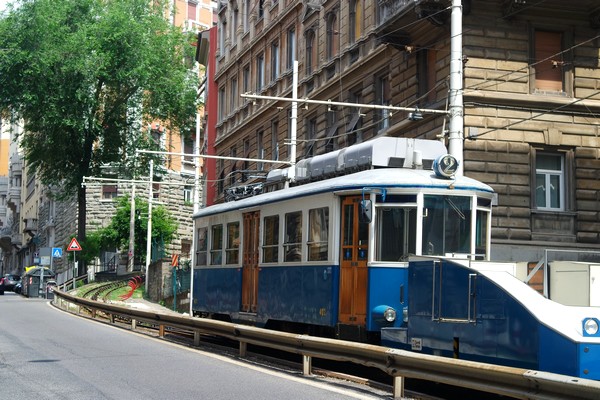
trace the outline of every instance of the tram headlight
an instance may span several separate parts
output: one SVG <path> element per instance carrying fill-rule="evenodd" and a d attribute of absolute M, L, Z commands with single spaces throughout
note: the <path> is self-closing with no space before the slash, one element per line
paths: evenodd
<path fill-rule="evenodd" d="M 372 314 L 374 319 L 380 322 L 384 322 L 391 323 L 395 321 L 397 316 L 396 310 L 392 307 L 385 305 L 379 305 L 373 309 Z"/>
<path fill-rule="evenodd" d="M 386 310 L 384 313 L 384 317 L 387 322 L 391 322 L 395 321 L 396 317 L 396 311 L 392 308 L 391 307 L 387 309 Z"/>
<path fill-rule="evenodd" d="M 598 334 L 599 330 L 599 322 L 597 319 L 593 318 L 587 318 L 583 320 L 583 330 L 584 336 L 594 336 Z"/>

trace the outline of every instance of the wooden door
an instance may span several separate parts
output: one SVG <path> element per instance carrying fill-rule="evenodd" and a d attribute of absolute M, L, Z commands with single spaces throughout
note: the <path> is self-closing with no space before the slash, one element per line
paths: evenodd
<path fill-rule="evenodd" d="M 352 196 L 342 199 L 341 240 L 341 250 L 340 261 L 341 265 L 340 280 L 339 322 L 344 324 L 357 325 L 364 325 L 366 321 L 367 285 L 368 224 L 359 221 L 359 206 L 362 196 Z"/>
<path fill-rule="evenodd" d="M 258 279 L 259 229 L 260 213 L 257 211 L 243 214 L 243 242 L 242 287 L 242 304 L 241 311 L 255 313 L 257 310 L 258 284 Z"/>

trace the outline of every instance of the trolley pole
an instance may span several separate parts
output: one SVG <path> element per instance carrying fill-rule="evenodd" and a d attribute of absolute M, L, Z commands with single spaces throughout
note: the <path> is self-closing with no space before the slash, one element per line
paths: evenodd
<path fill-rule="evenodd" d="M 458 162 L 457 176 L 462 176 L 464 171 L 463 158 L 464 118 L 463 89 L 463 63 L 462 40 L 462 7 L 461 0 L 452 0 L 451 23 L 450 76 L 449 101 L 449 119 L 448 148 L 449 154 L 455 157 Z"/>

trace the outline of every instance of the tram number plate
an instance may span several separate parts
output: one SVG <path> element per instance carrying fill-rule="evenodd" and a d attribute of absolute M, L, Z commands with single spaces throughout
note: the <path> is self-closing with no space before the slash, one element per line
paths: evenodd
<path fill-rule="evenodd" d="M 411 350 L 414 351 L 421 351 L 422 349 L 422 339 L 420 338 L 411 338 Z"/>

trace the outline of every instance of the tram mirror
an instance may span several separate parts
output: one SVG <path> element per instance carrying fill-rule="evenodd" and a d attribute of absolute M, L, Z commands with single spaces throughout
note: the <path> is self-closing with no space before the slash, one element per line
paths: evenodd
<path fill-rule="evenodd" d="M 360 203 L 360 216 L 359 218 L 361 223 L 370 223 L 372 220 L 372 201 L 370 200 L 362 200 Z"/>

